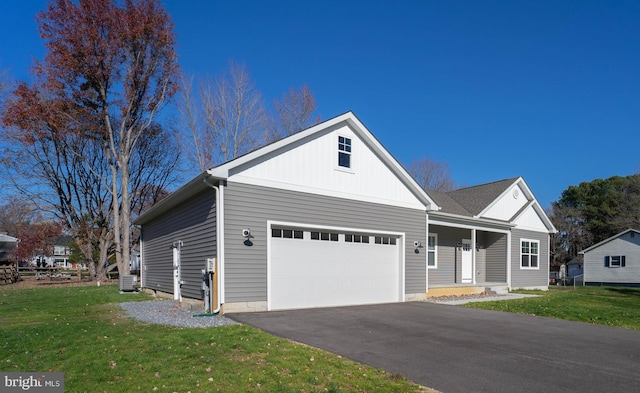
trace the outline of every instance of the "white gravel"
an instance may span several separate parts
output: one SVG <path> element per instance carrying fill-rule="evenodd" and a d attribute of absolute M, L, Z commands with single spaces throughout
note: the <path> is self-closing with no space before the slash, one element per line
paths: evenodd
<path fill-rule="evenodd" d="M 204 313 L 200 311 L 193 311 L 173 300 L 153 300 L 155 301 L 131 302 L 121 303 L 120 306 L 126 311 L 128 315 L 135 319 L 146 323 L 167 325 L 192 328 L 201 328 L 214 327 L 235 324 L 237 323 L 223 316 L 219 315 L 195 316 Z"/>

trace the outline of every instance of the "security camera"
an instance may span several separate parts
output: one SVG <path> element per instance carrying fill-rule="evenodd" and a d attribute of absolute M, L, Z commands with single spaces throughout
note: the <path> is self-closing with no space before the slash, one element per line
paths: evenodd
<path fill-rule="evenodd" d="M 420 242 L 418 241 L 414 241 L 414 247 L 418 247 L 420 246 Z"/>
<path fill-rule="evenodd" d="M 242 231 L 242 235 L 243 237 L 247 237 L 247 238 L 251 236 L 251 234 L 250 229 L 243 229 Z"/>

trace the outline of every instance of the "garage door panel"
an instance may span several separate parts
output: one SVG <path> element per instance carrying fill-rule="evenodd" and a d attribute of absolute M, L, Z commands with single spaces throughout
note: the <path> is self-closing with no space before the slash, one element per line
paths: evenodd
<path fill-rule="evenodd" d="M 271 238 L 270 286 L 270 301 L 271 309 L 285 309 L 393 302 L 400 300 L 400 279 L 399 249 L 397 245 L 346 243 L 342 235 L 339 242 L 316 240 L 310 240 L 308 236 L 304 239 Z"/>

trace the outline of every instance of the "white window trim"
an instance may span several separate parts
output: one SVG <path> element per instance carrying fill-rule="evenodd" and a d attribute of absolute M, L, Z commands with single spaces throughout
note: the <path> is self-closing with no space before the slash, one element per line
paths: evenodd
<path fill-rule="evenodd" d="M 626 267 L 624 266 L 623 265 L 623 258 L 626 259 L 625 255 L 620 254 L 618 255 L 607 255 L 606 257 L 610 258 L 609 259 L 609 263 L 607 267 L 605 268 L 612 268 L 616 269 Z M 616 265 L 613 264 L 613 258 L 616 257 L 620 260 L 618 260 L 618 264 Z"/>
<path fill-rule="evenodd" d="M 427 250 L 427 268 L 430 269 L 437 269 L 438 267 L 438 234 L 436 233 L 429 233 L 428 235 L 426 248 Z M 435 239 L 435 244 L 433 254 L 434 252 L 434 265 L 430 267 L 428 257 L 430 252 L 429 249 L 429 237 L 434 237 Z"/>
<path fill-rule="evenodd" d="M 336 134 L 334 149 L 335 154 L 334 161 L 335 164 L 334 169 L 338 171 L 342 171 L 342 172 L 354 174 L 353 147 L 354 143 L 354 139 L 352 136 L 348 136 L 344 134 Z M 340 151 L 338 147 L 339 139 L 341 137 L 346 138 L 351 140 L 351 152 L 345 152 L 345 154 L 349 154 L 350 158 L 350 167 L 344 167 L 339 165 L 339 159 Z"/>
<path fill-rule="evenodd" d="M 540 270 L 541 261 L 540 252 L 541 254 L 540 244 L 540 240 L 521 238 L 519 243 L 520 251 L 519 265 L 521 270 Z M 527 267 L 522 266 L 522 258 L 523 254 L 522 249 L 522 243 L 524 242 L 529 242 L 530 244 L 530 250 L 531 248 L 531 243 L 537 243 L 538 247 L 537 248 L 538 251 L 537 256 L 538 264 L 537 262 L 537 267 L 531 267 L 531 259 L 529 259 L 529 266 Z M 531 256 L 532 254 L 531 253 L 527 254 L 527 255 Z"/>

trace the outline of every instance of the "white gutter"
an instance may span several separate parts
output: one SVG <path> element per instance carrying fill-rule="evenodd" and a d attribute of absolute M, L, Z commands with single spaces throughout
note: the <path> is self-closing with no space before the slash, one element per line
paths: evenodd
<path fill-rule="evenodd" d="M 221 195 L 221 187 L 216 186 L 208 182 L 206 178 L 202 180 L 209 187 L 215 190 L 216 196 L 216 238 L 217 243 L 216 252 L 216 258 L 218 262 L 218 266 L 216 266 L 216 286 L 218 304 L 216 304 L 214 309 L 213 300 L 213 296 L 211 296 L 211 313 L 220 313 L 222 301 L 221 296 L 221 288 L 222 266 L 224 266 L 223 259 L 224 232 L 223 217 L 223 210 L 221 205 L 223 199 Z"/>

